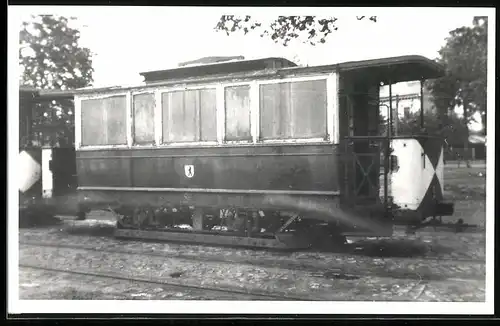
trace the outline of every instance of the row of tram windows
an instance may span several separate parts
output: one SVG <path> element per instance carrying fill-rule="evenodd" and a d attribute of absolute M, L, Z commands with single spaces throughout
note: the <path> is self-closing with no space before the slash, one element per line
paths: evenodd
<path fill-rule="evenodd" d="M 263 140 L 327 138 L 327 89 L 326 80 L 310 80 L 263 84 L 259 85 L 259 97 L 253 99 L 250 85 L 232 86 L 224 87 L 224 128 L 224 141 L 235 142 L 252 142 L 252 134 L 251 101 L 259 101 L 259 139 Z M 161 92 L 162 143 L 217 142 L 217 89 L 211 88 Z M 97 99 L 81 100 L 81 146 L 127 145 L 127 97 L 122 95 Z M 155 93 L 132 94 L 132 137 L 134 145 L 151 145 L 155 143 Z"/>

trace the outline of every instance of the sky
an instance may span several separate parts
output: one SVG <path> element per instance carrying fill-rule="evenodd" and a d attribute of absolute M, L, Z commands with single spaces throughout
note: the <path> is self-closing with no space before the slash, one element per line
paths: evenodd
<path fill-rule="evenodd" d="M 248 59 L 272 56 L 284 57 L 301 64 L 316 65 L 418 53 L 434 60 L 450 31 L 458 27 L 471 24 L 475 9 L 435 8 L 431 9 L 421 8 L 396 9 L 380 8 L 307 8 L 303 9 L 283 8 L 265 8 L 265 15 L 257 8 L 141 7 L 67 7 L 34 7 L 16 8 L 19 19 L 29 19 L 30 14 L 44 13 L 73 16 L 78 19 L 77 25 L 81 31 L 81 44 L 90 48 L 93 53 L 94 86 L 130 84 L 143 81 L 138 72 L 171 68 L 181 62 L 212 55 L 223 56 L 241 55 Z M 221 14 L 247 14 L 264 21 L 282 14 L 311 14 L 337 17 L 339 29 L 329 36 L 325 44 L 313 46 L 296 41 L 285 47 L 262 37 L 257 33 L 244 35 L 240 34 L 228 36 L 222 32 L 216 32 L 214 28 Z M 373 12 L 379 20 L 375 23 L 368 20 L 357 21 L 355 15 L 371 16 Z"/>
<path fill-rule="evenodd" d="M 206 56 L 243 56 L 247 59 L 270 57 L 283 57 L 303 65 L 318 65 L 412 54 L 422 55 L 431 59 L 436 58 L 450 31 L 461 26 L 471 25 L 473 16 L 484 14 L 481 9 L 465 8 L 282 8 L 263 8 L 173 7 L 79 7 L 75 6 L 43 7 L 15 7 L 14 14 L 20 25 L 21 21 L 29 20 L 31 14 L 52 14 L 76 17 L 75 25 L 81 32 L 81 45 L 90 48 L 93 54 L 94 86 L 128 85 L 142 83 L 140 72 L 172 68 L 176 67 L 178 63 Z M 285 47 L 266 38 L 261 38 L 258 32 L 245 35 L 241 33 L 228 36 L 223 32 L 216 32 L 214 28 L 222 14 L 249 15 L 265 23 L 278 15 L 312 15 L 337 17 L 338 30 L 329 35 L 326 43 L 313 46 L 295 40 Z M 377 16 L 377 23 L 365 19 L 359 22 L 355 16 Z M 394 85 L 393 94 L 404 92 L 405 85 Z"/>

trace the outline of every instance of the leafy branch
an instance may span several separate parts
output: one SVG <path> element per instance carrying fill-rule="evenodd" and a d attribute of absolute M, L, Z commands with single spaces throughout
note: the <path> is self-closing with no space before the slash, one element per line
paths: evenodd
<path fill-rule="evenodd" d="M 284 46 L 288 46 L 289 42 L 295 39 L 301 39 L 304 43 L 308 43 L 313 46 L 319 43 L 325 43 L 328 36 L 333 32 L 338 30 L 337 22 L 339 18 L 333 17 L 320 18 L 316 16 L 280 16 L 268 24 L 264 24 L 248 15 L 242 17 L 231 15 L 222 15 L 214 30 L 226 32 L 228 36 L 233 33 L 237 32 L 241 32 L 245 35 L 253 31 L 259 31 L 261 37 L 268 37 L 276 43 L 280 43 Z M 364 16 L 358 16 L 355 18 L 359 21 L 367 19 L 373 22 L 377 22 L 377 16 L 368 17 Z"/>

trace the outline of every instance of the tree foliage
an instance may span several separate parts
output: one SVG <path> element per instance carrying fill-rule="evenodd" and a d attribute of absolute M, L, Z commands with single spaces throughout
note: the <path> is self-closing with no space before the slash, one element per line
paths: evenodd
<path fill-rule="evenodd" d="M 322 18 L 315 16 L 280 16 L 273 20 L 268 25 L 255 19 L 248 15 L 242 17 L 231 15 L 222 15 L 215 28 L 218 31 L 224 31 L 229 35 L 236 32 L 243 32 L 245 35 L 252 31 L 259 31 L 261 37 L 268 37 L 276 43 L 280 43 L 286 47 L 292 39 L 299 39 L 312 45 L 319 43 L 325 43 L 328 35 L 337 30 L 338 17 L 326 17 Z M 367 17 L 363 16 L 357 16 L 356 19 L 361 20 L 367 19 L 374 22 L 378 21 L 376 16 Z"/>
<path fill-rule="evenodd" d="M 75 19 L 49 15 L 32 16 L 31 22 L 23 22 L 20 34 L 19 60 L 22 67 L 21 82 L 22 84 L 44 89 L 73 89 L 88 86 L 92 81 L 92 68 L 91 51 L 87 48 L 79 46 L 80 32 L 76 29 L 70 27 L 69 22 Z"/>
<path fill-rule="evenodd" d="M 30 21 L 23 22 L 19 33 L 19 63 L 21 68 L 20 85 L 29 86 L 39 89 L 46 89 L 69 90 L 89 86 L 93 82 L 92 73 L 93 73 L 91 51 L 87 48 L 80 46 L 80 31 L 70 26 L 73 19 L 60 16 L 44 15 L 38 16 L 32 16 Z M 37 104 L 35 110 L 34 129 L 41 131 L 36 135 L 53 145 L 65 146 L 74 144 L 73 128 L 74 124 L 73 103 L 69 100 L 56 100 Z"/>
<path fill-rule="evenodd" d="M 424 114 L 424 123 L 426 132 L 432 135 L 440 136 L 446 140 L 449 145 L 461 146 L 464 142 L 468 140 L 468 132 L 466 126 L 462 123 L 462 119 L 453 113 L 440 118 L 437 114 L 430 113 Z M 397 123 L 397 134 L 407 136 L 421 132 L 420 125 L 420 113 L 417 112 L 405 114 L 403 117 L 399 117 Z"/>
<path fill-rule="evenodd" d="M 446 68 L 446 76 L 435 80 L 429 84 L 429 88 L 435 101 L 436 106 L 440 115 L 444 116 L 448 115 L 448 112 L 456 107 L 463 107 L 463 110 L 465 119 L 462 123 L 466 124 L 471 121 L 475 112 L 481 113 L 485 133 L 486 133 L 487 91 L 486 87 L 487 73 L 487 34 L 488 22 L 487 17 L 474 17 L 472 27 L 462 27 L 451 31 L 446 43 L 439 52 L 440 56 L 438 60 Z"/>

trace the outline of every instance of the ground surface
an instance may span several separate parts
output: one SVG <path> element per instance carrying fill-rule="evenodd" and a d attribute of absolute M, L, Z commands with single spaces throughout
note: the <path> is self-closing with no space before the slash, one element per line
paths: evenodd
<path fill-rule="evenodd" d="M 444 195 L 446 199 L 455 203 L 456 212 L 454 216 L 446 219 L 453 219 L 462 218 L 465 223 L 474 224 L 485 226 L 486 214 L 486 207 L 485 203 L 486 197 L 486 164 L 473 164 L 470 168 L 466 168 L 463 163 L 459 169 L 455 163 L 450 163 L 445 166 L 444 177 Z"/>
<path fill-rule="evenodd" d="M 60 225 L 20 230 L 20 299 L 159 299 L 260 300 L 300 299 L 310 300 L 453 301 L 483 301 L 485 297 L 485 233 L 462 234 L 422 232 L 410 237 L 398 231 L 393 239 L 364 239 L 332 252 L 300 252 L 286 253 L 180 244 L 116 240 L 111 237 L 112 227 L 106 216 L 92 216 L 91 220 L 81 222 L 65 221 Z M 445 173 L 445 195 L 458 203 L 456 216 L 462 217 L 466 223 L 485 225 L 484 197 L 485 167 L 475 166 L 470 169 L 447 166 Z"/>

